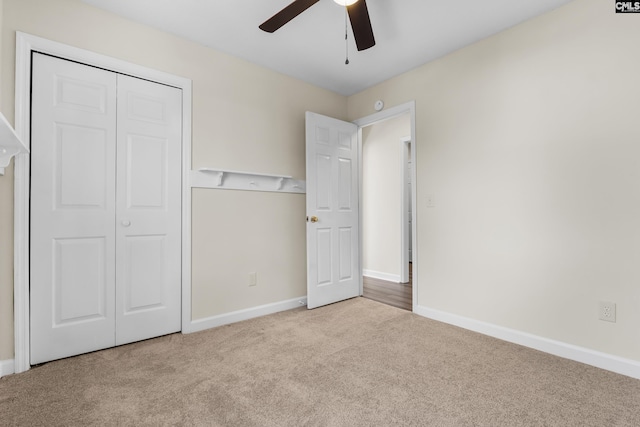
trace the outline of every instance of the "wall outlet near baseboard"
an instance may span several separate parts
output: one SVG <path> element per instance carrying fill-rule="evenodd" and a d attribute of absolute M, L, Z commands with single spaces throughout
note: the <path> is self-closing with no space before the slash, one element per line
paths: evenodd
<path fill-rule="evenodd" d="M 600 301 L 599 306 L 599 319 L 605 321 L 616 322 L 616 304 L 612 302 Z"/>
<path fill-rule="evenodd" d="M 257 284 L 257 273 L 253 272 L 248 274 L 248 285 L 251 286 L 256 286 Z"/>

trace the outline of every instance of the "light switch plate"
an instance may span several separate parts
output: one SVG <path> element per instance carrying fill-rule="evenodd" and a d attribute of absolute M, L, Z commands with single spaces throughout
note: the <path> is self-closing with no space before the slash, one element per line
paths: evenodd
<path fill-rule="evenodd" d="M 430 208 L 434 208 L 435 206 L 435 199 L 434 195 L 430 194 L 428 195 L 427 196 L 427 207 Z"/>
<path fill-rule="evenodd" d="M 248 285 L 251 286 L 256 286 L 257 284 L 257 273 L 253 272 L 248 274 Z"/>

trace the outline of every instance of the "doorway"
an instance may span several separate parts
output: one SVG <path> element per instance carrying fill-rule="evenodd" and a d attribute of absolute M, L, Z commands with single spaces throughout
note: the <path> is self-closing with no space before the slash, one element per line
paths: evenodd
<path fill-rule="evenodd" d="M 415 274 L 412 262 L 416 252 L 412 250 L 415 233 L 413 208 L 415 174 L 414 161 L 412 154 L 415 150 L 413 142 L 414 137 L 413 102 L 387 111 L 375 114 L 355 122 L 361 127 L 361 163 L 362 167 L 361 192 L 362 273 L 363 279 L 362 296 L 404 309 L 412 311 L 416 299 Z"/>

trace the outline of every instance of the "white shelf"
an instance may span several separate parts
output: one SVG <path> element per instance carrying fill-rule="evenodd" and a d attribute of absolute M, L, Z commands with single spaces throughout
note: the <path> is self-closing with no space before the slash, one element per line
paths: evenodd
<path fill-rule="evenodd" d="M 210 168 L 198 168 L 200 169 L 191 171 L 191 187 L 203 188 L 227 189 L 253 191 L 279 192 L 296 193 L 306 193 L 306 181 L 296 180 L 289 176 L 257 173 Z"/>
<path fill-rule="evenodd" d="M 30 152 L 24 144 L 18 137 L 13 128 L 8 122 L 2 113 L 0 113 L 0 175 L 4 175 L 4 169 L 9 165 L 11 158 L 19 154 Z"/>

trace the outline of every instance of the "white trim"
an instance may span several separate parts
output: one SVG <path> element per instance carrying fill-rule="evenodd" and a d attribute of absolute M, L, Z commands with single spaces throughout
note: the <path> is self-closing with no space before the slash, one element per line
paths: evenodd
<path fill-rule="evenodd" d="M 460 327 L 509 342 L 517 344 L 557 356 L 586 364 L 634 378 L 640 379 L 640 362 L 581 347 L 519 331 L 457 315 L 422 306 L 414 307 L 414 313 L 435 320 Z"/>
<path fill-rule="evenodd" d="M 373 114 L 353 121 L 358 127 L 358 165 L 362 165 L 362 128 L 368 126 L 408 113 L 410 116 L 410 124 L 411 130 L 410 137 L 412 144 L 412 157 L 413 161 L 412 176 L 412 189 L 411 193 L 412 203 L 412 239 L 413 243 L 412 252 L 412 306 L 417 308 L 418 296 L 418 266 L 416 262 L 418 253 L 417 236 L 418 221 L 417 220 L 417 181 L 416 176 L 418 155 L 417 157 L 418 146 L 416 135 L 416 130 L 415 101 L 411 101 Z M 360 265 L 362 265 L 362 248 L 363 244 L 362 239 L 362 208 L 360 212 L 359 225 Z M 362 171 L 362 167 L 360 167 L 359 180 L 359 201 L 361 207 L 362 205 L 362 184 L 363 180 Z M 360 274 L 361 286 L 361 295 L 362 293 L 362 274 Z"/>
<path fill-rule="evenodd" d="M 259 306 L 223 314 L 202 319 L 195 320 L 191 322 L 191 332 L 196 332 L 246 320 L 297 308 L 306 306 L 307 296 Z"/>
<path fill-rule="evenodd" d="M 188 86 L 183 87 L 183 122 L 182 182 L 182 298 L 182 314 L 181 329 L 183 334 L 191 333 L 192 307 L 192 285 L 191 276 L 192 254 L 192 194 L 190 178 L 190 173 L 192 166 L 192 81 L 185 79 L 185 82 Z"/>
<path fill-rule="evenodd" d="M 13 358 L 8 360 L 4 360 L 0 361 L 0 378 L 7 375 L 14 374 L 15 372 L 14 366 L 14 362 Z"/>
<path fill-rule="evenodd" d="M 363 269 L 363 276 L 369 277 L 390 282 L 401 283 L 401 277 L 400 275 L 381 272 L 371 270 Z"/>
<path fill-rule="evenodd" d="M 191 167 L 191 148 L 192 82 L 188 79 L 127 62 L 122 60 L 66 45 L 17 31 L 16 38 L 15 126 L 17 135 L 30 147 L 30 106 L 31 52 L 36 51 L 175 87 L 182 90 L 183 123 L 182 138 L 182 333 L 190 332 L 191 314 L 191 192 L 189 178 Z M 14 213 L 14 308 L 15 372 L 19 373 L 29 369 L 29 207 L 29 167 L 30 163 L 29 154 L 15 158 Z"/>
<path fill-rule="evenodd" d="M 14 169 L 14 349 L 14 368 L 16 373 L 24 372 L 30 368 L 29 359 L 29 320 L 30 316 L 29 305 L 29 250 L 30 232 L 29 221 L 30 199 L 29 195 L 30 181 L 30 153 L 15 158 Z M 15 131 L 29 149 L 30 147 L 30 86 L 31 64 L 31 43 L 24 35 L 18 32 L 16 36 L 15 106 Z"/>
<path fill-rule="evenodd" d="M 368 126 L 393 118 L 400 116 L 406 113 L 415 113 L 415 101 L 411 101 L 376 113 L 375 113 L 353 121 L 353 123 L 360 127 L 364 127 Z M 411 137 L 413 141 L 415 136 L 412 128 Z"/>
<path fill-rule="evenodd" d="M 362 127 L 358 125 L 357 134 L 357 165 L 359 170 L 358 175 L 359 184 L 358 191 L 359 214 L 358 221 L 359 244 L 358 255 L 358 266 L 359 293 L 362 297 L 364 293 L 364 284 L 362 266 L 363 268 L 363 199 L 363 166 L 362 162 L 363 156 L 362 131 Z"/>
<path fill-rule="evenodd" d="M 400 184 L 401 204 L 401 223 L 400 227 L 401 231 L 400 266 L 400 283 L 409 283 L 409 261 L 410 263 L 409 246 L 411 229 L 409 227 L 409 208 L 411 195 L 407 194 L 408 176 L 409 151 L 411 143 L 411 138 L 407 136 L 400 139 L 400 146 L 401 154 L 400 159 L 401 163 L 400 167 L 401 173 Z"/>

